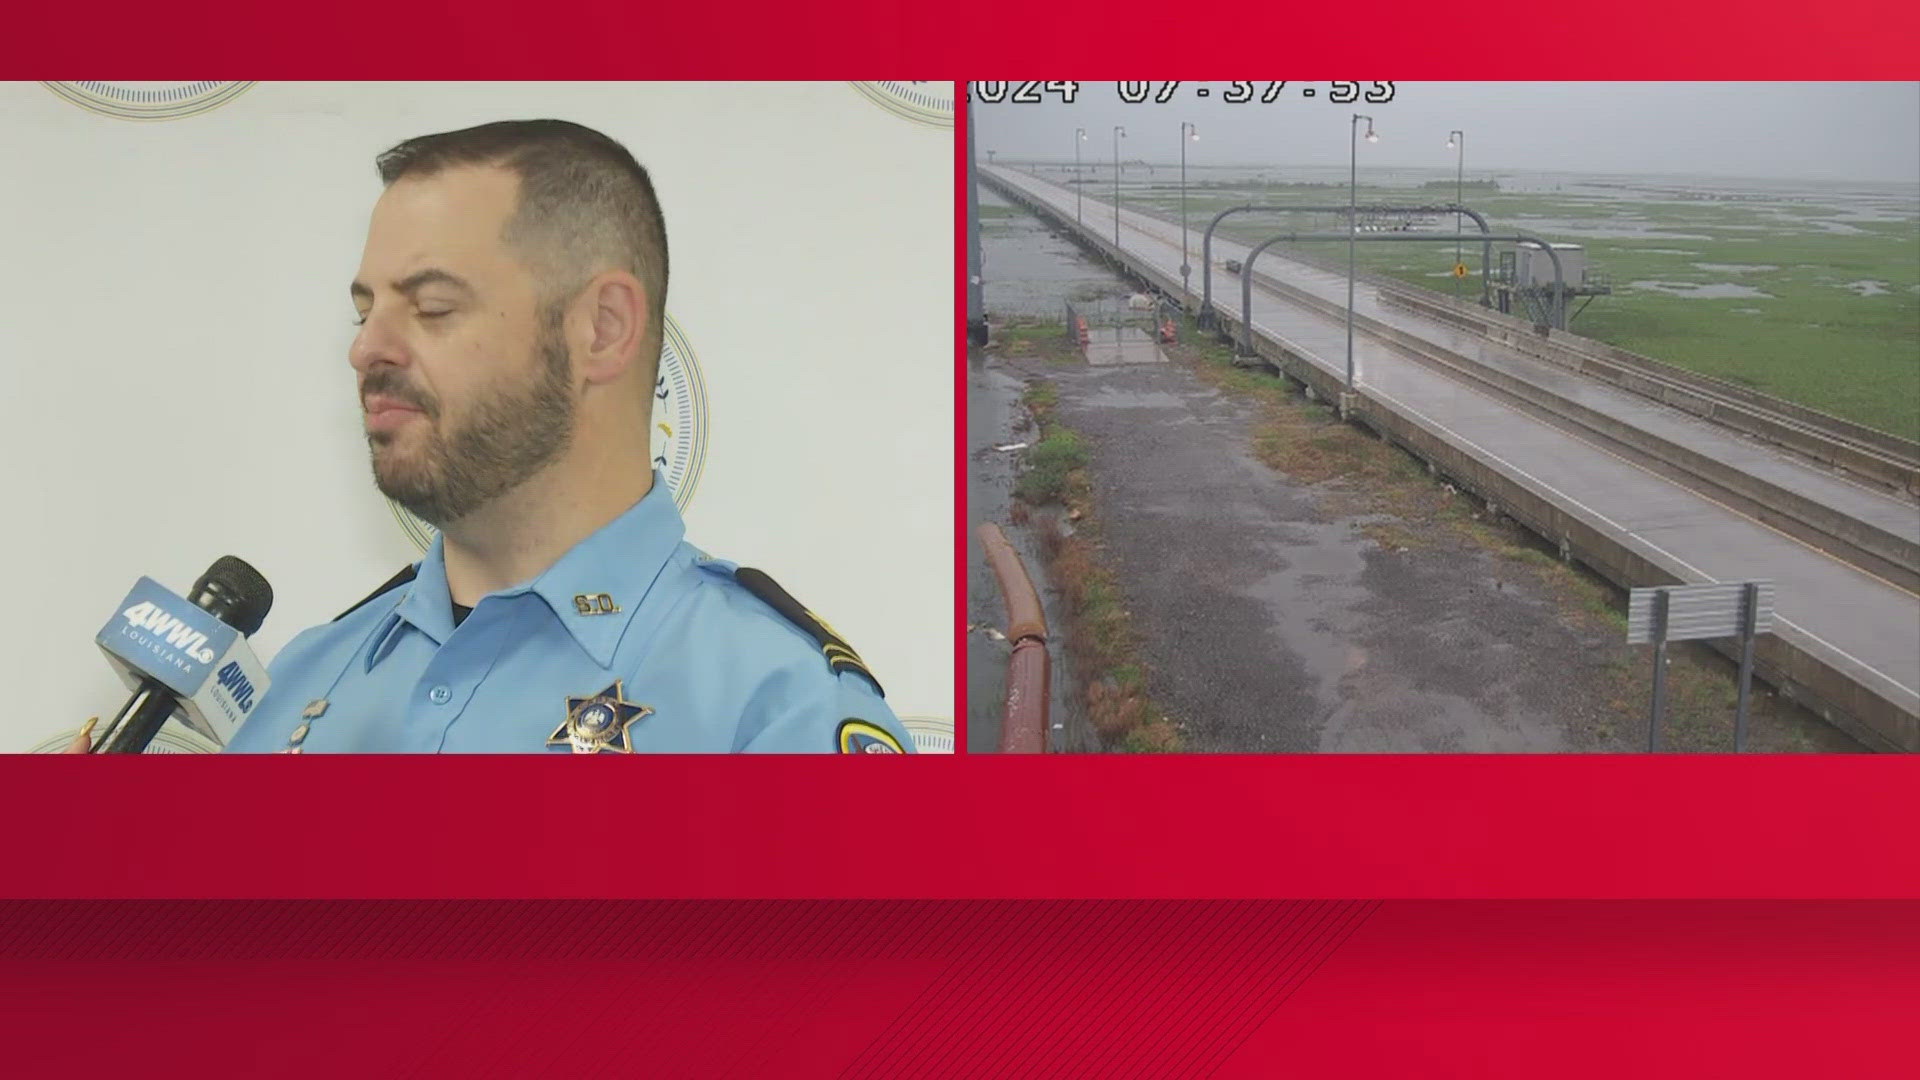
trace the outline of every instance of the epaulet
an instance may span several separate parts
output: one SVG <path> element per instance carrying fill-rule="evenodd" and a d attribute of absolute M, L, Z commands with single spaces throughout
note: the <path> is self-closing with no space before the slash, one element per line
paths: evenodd
<path fill-rule="evenodd" d="M 332 621 L 337 622 L 368 603 L 398 586 L 402 585 L 413 580 L 416 575 L 416 565 L 408 565 L 365 597 L 336 617 Z"/>
<path fill-rule="evenodd" d="M 741 567 L 733 571 L 734 580 L 810 636 L 820 647 L 831 670 L 835 672 L 854 671 L 864 677 L 884 696 L 884 690 L 852 647 L 828 624 L 803 606 L 765 573 L 756 569 Z"/>

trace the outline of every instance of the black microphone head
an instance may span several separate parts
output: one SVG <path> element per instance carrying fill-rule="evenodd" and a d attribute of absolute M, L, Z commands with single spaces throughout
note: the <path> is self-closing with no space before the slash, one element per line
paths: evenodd
<path fill-rule="evenodd" d="M 240 558 L 230 555 L 219 558 L 194 584 L 188 600 L 249 636 L 260 628 L 272 605 L 273 595 L 271 586 L 257 570 Z"/>

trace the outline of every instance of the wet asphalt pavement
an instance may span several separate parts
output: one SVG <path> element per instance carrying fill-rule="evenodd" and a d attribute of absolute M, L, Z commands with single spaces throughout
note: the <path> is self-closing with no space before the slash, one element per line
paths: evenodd
<path fill-rule="evenodd" d="M 1275 752 L 1354 751 L 1449 752 L 1579 750 L 1568 730 L 1582 710 L 1598 711 L 1604 661 L 1596 647 L 1563 624 L 1549 598 L 1526 596 L 1486 552 L 1437 540 L 1428 548 L 1388 551 L 1358 533 L 1373 518 L 1329 516 L 1320 489 L 1294 483 L 1252 456 L 1254 407 L 1215 390 L 1179 364 L 1048 372 L 1060 393 L 1058 417 L 1091 445 L 1094 495 L 1110 562 L 1122 580 L 1149 666 L 1149 693 L 1181 724 L 1184 746 L 1195 751 Z"/>
<path fill-rule="evenodd" d="M 1323 492 L 1293 482 L 1252 456 L 1254 406 L 1217 391 L 1179 363 L 1085 367 L 1002 360 L 992 347 L 969 363 L 969 623 L 1004 628 L 1004 606 L 973 531 L 981 520 L 1001 522 L 1040 589 L 1055 636 L 1065 626 L 1032 530 L 1007 524 L 1018 455 L 991 448 L 1031 439 L 1019 397 L 1033 377 L 1049 379 L 1059 390 L 1058 419 L 1087 439 L 1104 556 L 1120 580 L 1140 643 L 1151 695 L 1180 725 L 1185 749 L 1222 752 L 1417 751 L 1546 751 L 1578 749 L 1568 729 L 1580 711 L 1603 709 L 1600 689 L 1577 693 L 1582 681 L 1599 678 L 1602 661 L 1582 671 L 1583 640 L 1562 624 L 1551 600 L 1527 598 L 1499 579 L 1492 555 L 1451 546 L 1388 553 L 1357 532 L 1370 518 L 1339 518 L 1322 511 Z M 1125 294 L 1130 288 L 1033 219 L 1024 215 L 982 221 L 989 316 L 1048 316 L 1067 295 Z M 976 631 L 969 639 L 969 752 L 993 751 L 997 745 L 1008 645 Z M 1056 749 L 1097 749 L 1056 640 L 1053 702 Z"/>

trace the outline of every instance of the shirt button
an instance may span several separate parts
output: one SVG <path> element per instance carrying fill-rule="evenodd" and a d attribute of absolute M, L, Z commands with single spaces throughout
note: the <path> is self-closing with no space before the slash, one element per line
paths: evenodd
<path fill-rule="evenodd" d="M 451 698 L 451 691 L 446 685 L 432 687 L 428 695 L 429 699 L 435 704 L 440 705 L 446 704 Z"/>

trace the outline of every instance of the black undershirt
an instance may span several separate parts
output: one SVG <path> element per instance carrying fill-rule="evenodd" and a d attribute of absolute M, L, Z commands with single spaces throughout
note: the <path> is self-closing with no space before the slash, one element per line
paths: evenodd
<path fill-rule="evenodd" d="M 467 616 L 471 614 L 473 608 L 455 603 L 452 606 L 453 624 L 457 627 L 462 623 Z"/>

